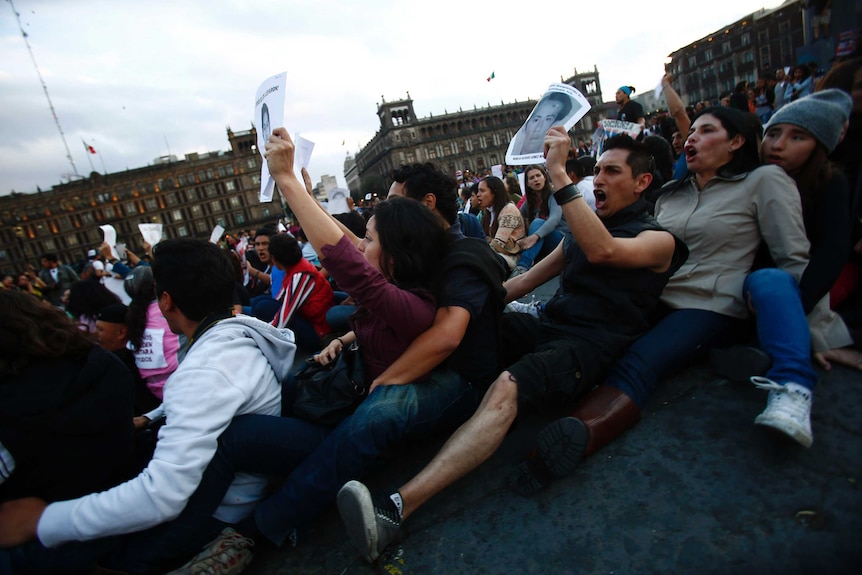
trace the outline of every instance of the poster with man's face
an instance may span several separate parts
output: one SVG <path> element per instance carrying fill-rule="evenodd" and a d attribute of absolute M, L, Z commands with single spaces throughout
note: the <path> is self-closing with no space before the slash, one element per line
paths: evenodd
<path fill-rule="evenodd" d="M 258 150 L 262 157 L 265 150 L 265 145 L 274 128 L 284 126 L 284 97 L 286 82 L 286 71 L 266 79 L 258 88 L 255 97 L 255 106 L 254 115 Z M 274 181 L 269 172 L 268 167 L 264 158 L 261 173 L 261 186 L 259 198 L 260 202 L 271 202 L 274 189 Z"/>
<path fill-rule="evenodd" d="M 544 137 L 552 126 L 563 126 L 567 131 L 590 110 L 589 101 L 574 87 L 564 84 L 552 84 L 536 105 L 525 122 L 512 139 L 506 153 L 506 163 L 512 165 L 524 165 L 544 162 Z"/>

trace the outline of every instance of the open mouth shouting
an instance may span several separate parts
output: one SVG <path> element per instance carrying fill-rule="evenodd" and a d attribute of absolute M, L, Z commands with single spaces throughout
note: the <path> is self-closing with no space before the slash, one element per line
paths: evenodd
<path fill-rule="evenodd" d="M 604 190 L 598 189 L 594 189 L 595 203 L 596 209 L 599 210 L 605 207 L 607 203 L 607 194 Z"/>

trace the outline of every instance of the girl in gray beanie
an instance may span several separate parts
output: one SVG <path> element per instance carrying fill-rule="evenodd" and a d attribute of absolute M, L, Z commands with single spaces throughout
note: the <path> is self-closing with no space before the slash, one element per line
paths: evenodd
<path fill-rule="evenodd" d="M 853 101 L 847 93 L 836 89 L 829 89 L 803 98 L 788 104 L 775 113 L 766 126 L 762 147 L 762 157 L 765 162 L 780 165 L 795 181 L 800 193 L 806 234 L 811 244 L 809 264 L 799 283 L 803 307 L 807 315 L 824 295 L 828 294 L 838 279 L 850 253 L 852 221 L 850 210 L 850 190 L 846 177 L 828 161 L 828 154 L 834 150 L 847 127 Z M 830 359 L 862 370 L 862 353 L 848 348 L 839 348 L 818 353 L 814 356 L 824 368 L 830 369 Z"/>

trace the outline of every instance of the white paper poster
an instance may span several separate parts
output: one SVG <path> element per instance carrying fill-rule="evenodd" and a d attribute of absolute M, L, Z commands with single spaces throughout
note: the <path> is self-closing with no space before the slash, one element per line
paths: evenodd
<path fill-rule="evenodd" d="M 164 354 L 163 342 L 165 329 L 146 328 L 144 332 L 140 348 L 134 355 L 136 364 L 139 369 L 152 369 L 163 368 L 167 366 L 167 360 Z"/>
<path fill-rule="evenodd" d="M 590 103 L 578 90 L 569 85 L 556 83 L 551 85 L 536 105 L 525 122 L 512 139 L 507 150 L 505 160 L 508 165 L 522 165 L 538 163 L 544 163 L 544 138 L 550 128 L 556 126 L 563 126 L 567 131 L 590 110 Z"/>
<path fill-rule="evenodd" d="M 109 224 L 98 226 L 102 231 L 104 235 L 104 242 L 108 244 L 110 248 L 112 256 L 116 259 L 120 259 L 120 256 L 116 249 L 117 239 L 117 234 L 115 228 Z"/>
<path fill-rule="evenodd" d="M 258 142 L 258 150 L 262 157 L 265 151 L 264 147 L 273 129 L 284 125 L 284 95 L 286 83 L 286 71 L 266 79 L 258 88 L 255 97 L 254 116 Z M 259 198 L 260 202 L 271 202 L 274 188 L 274 183 L 264 158 L 261 176 L 261 186 Z"/>
<path fill-rule="evenodd" d="M 161 241 L 163 232 L 163 224 L 157 223 L 140 223 L 138 226 L 144 241 L 148 243 L 152 246 L 154 246 Z"/>
<path fill-rule="evenodd" d="M 209 239 L 210 243 L 216 244 L 217 245 L 225 231 L 225 228 L 217 224 L 212 231 Z"/>
<path fill-rule="evenodd" d="M 327 209 L 331 215 L 332 214 L 346 213 L 350 211 L 348 204 L 347 205 L 348 190 L 340 188 L 335 188 L 328 191 L 327 196 Z"/>
<path fill-rule="evenodd" d="M 601 121 L 601 128 L 602 132 L 598 144 L 596 158 L 600 156 L 603 151 L 604 142 L 611 137 L 622 134 L 627 134 L 633 138 L 637 138 L 643 128 L 639 123 L 635 123 L 618 120 L 611 120 L 605 119 Z"/>

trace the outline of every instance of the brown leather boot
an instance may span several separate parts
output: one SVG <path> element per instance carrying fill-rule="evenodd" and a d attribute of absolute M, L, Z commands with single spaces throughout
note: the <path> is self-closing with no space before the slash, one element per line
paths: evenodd
<path fill-rule="evenodd" d="M 562 418 L 546 426 L 537 437 L 537 449 L 527 460 L 518 465 L 511 482 L 513 489 L 523 495 L 531 495 L 541 490 L 554 479 L 562 478 L 572 474 L 583 459 L 609 443 L 640 420 L 640 410 L 630 397 L 616 388 L 601 384 L 588 394 L 569 417 Z"/>

